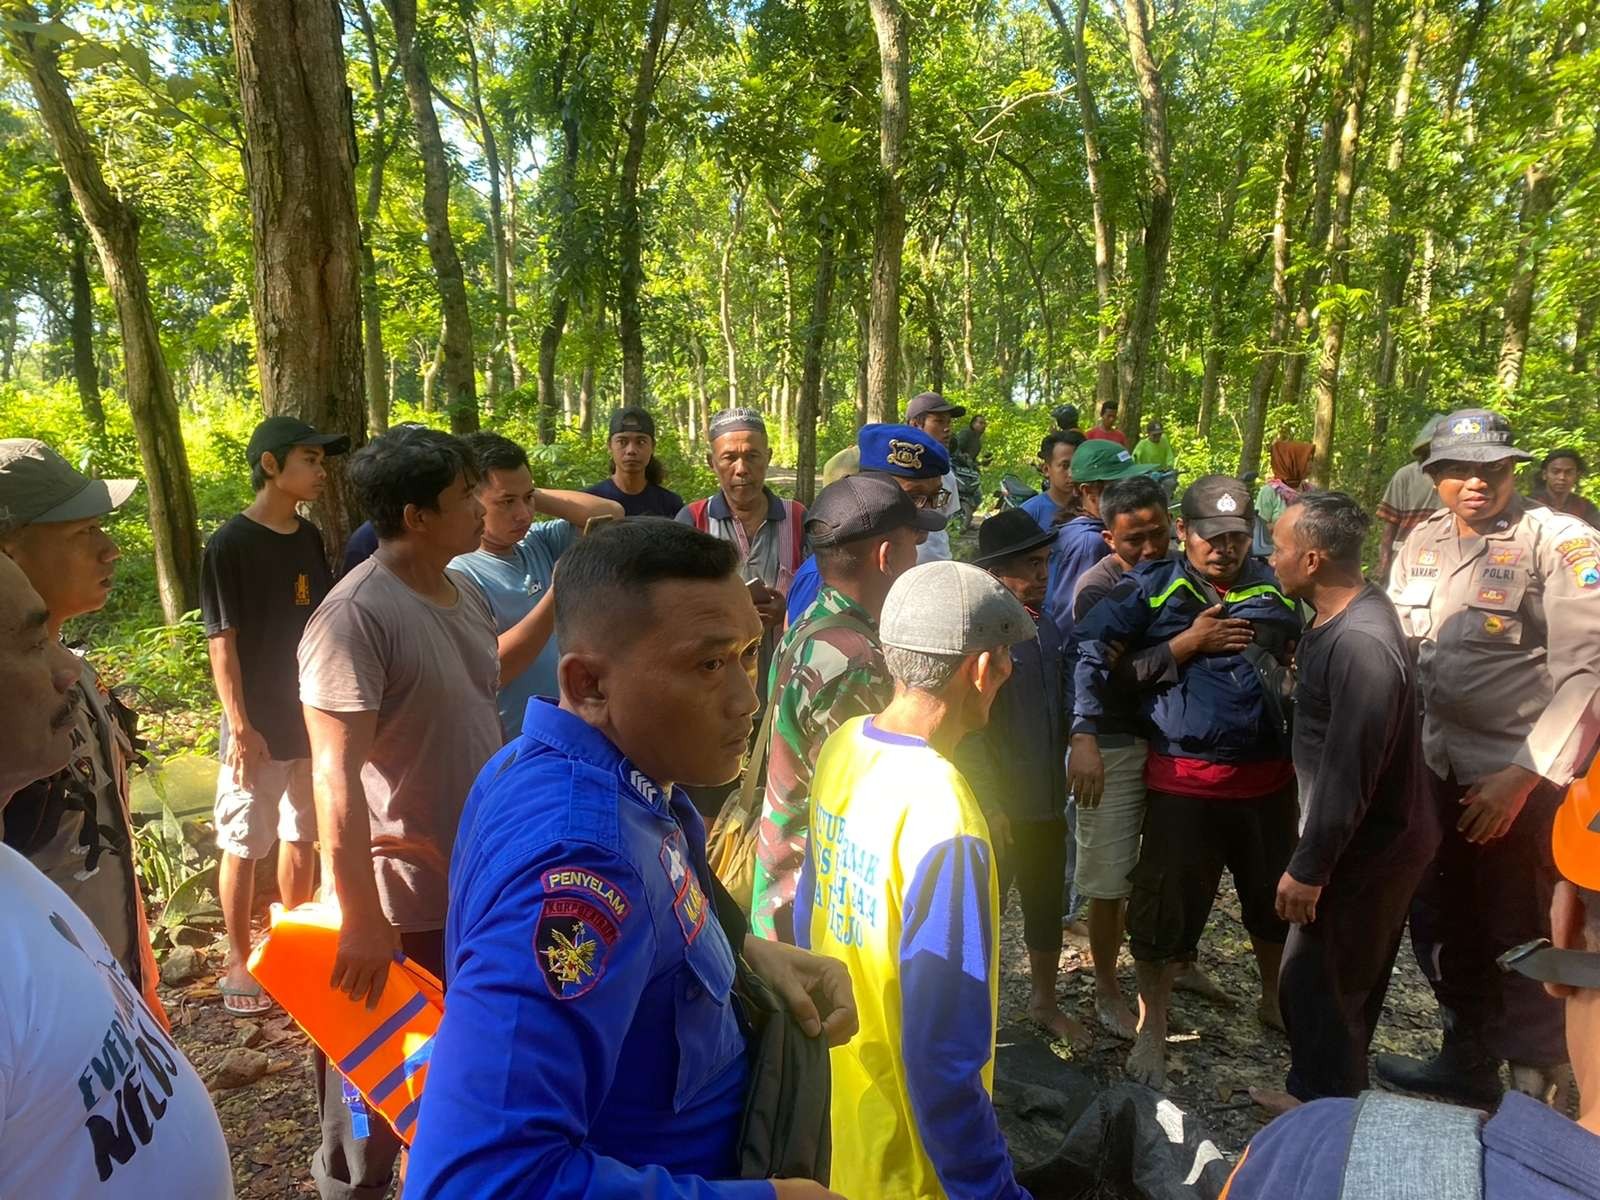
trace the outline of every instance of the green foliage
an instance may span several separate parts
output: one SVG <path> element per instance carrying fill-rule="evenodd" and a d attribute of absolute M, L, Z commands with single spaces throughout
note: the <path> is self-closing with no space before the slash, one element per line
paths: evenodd
<path fill-rule="evenodd" d="M 134 831 L 135 852 L 143 895 L 156 911 L 150 934 L 158 949 L 173 944 L 180 930 L 193 929 L 212 936 L 222 927 L 222 914 L 214 899 L 217 893 L 217 865 L 179 820 L 170 806 L 163 802 L 160 818 L 145 823 Z"/>

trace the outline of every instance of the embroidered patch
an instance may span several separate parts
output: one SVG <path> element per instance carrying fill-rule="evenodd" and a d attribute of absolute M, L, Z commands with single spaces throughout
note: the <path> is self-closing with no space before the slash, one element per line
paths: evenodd
<path fill-rule="evenodd" d="M 1515 566 L 1520 560 L 1523 553 L 1521 548 L 1499 548 L 1491 551 L 1488 556 L 1488 563 L 1499 566 Z"/>
<path fill-rule="evenodd" d="M 1452 423 L 1450 429 L 1450 433 L 1457 436 L 1482 433 L 1484 429 L 1483 421 L 1479 418 L 1473 417 L 1463 417 Z"/>
<path fill-rule="evenodd" d="M 890 439 L 886 461 L 891 465 L 920 472 L 923 468 L 923 458 L 926 447 L 919 443 L 896 439 Z"/>
<path fill-rule="evenodd" d="M 567 892 L 587 895 L 599 900 L 614 916 L 617 921 L 625 920 L 630 910 L 631 906 L 622 890 L 606 878 L 582 869 L 564 867 L 546 871 L 542 878 L 542 887 L 545 893 L 558 893 Z"/>
<path fill-rule="evenodd" d="M 1504 604 L 1507 598 L 1507 593 L 1502 589 L 1490 587 L 1481 587 L 1477 593 L 1476 604 Z"/>
<path fill-rule="evenodd" d="M 661 863 L 668 876 L 674 895 L 673 909 L 688 943 L 693 943 L 705 926 L 708 904 L 688 854 L 681 831 L 675 831 L 663 839 L 660 854 Z"/>
<path fill-rule="evenodd" d="M 1435 550 L 1424 550 L 1419 553 L 1417 561 L 1420 566 L 1436 566 L 1438 562 L 1438 552 Z"/>
<path fill-rule="evenodd" d="M 1216 502 L 1216 507 L 1219 512 L 1226 513 L 1232 513 L 1236 511 L 1238 506 L 1236 501 L 1231 495 L 1223 494 Z"/>
<path fill-rule="evenodd" d="M 551 993 L 556 999 L 569 1000 L 585 995 L 603 975 L 608 951 L 617 938 L 617 927 L 605 913 L 585 900 L 558 897 L 546 900 L 542 906 L 534 937 L 534 947 L 540 970 Z"/>
<path fill-rule="evenodd" d="M 1485 615 L 1483 629 L 1485 633 L 1493 636 L 1501 634 L 1506 630 L 1506 624 L 1503 618 L 1493 614 Z"/>
<path fill-rule="evenodd" d="M 1571 538 L 1556 545 L 1556 552 L 1565 556 L 1575 551 L 1586 550 L 1593 553 L 1593 544 L 1589 536 Z"/>
<path fill-rule="evenodd" d="M 622 775 L 628 786 L 635 790 L 647 803 L 654 807 L 663 807 L 662 792 L 646 775 L 624 762 L 621 768 Z"/>
<path fill-rule="evenodd" d="M 1572 571 L 1575 581 L 1580 588 L 1588 589 L 1600 586 L 1600 564 L 1592 559 L 1573 566 Z"/>

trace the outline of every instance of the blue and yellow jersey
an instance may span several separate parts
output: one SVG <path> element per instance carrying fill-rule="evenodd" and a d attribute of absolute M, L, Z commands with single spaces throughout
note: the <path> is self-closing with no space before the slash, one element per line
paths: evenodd
<path fill-rule="evenodd" d="M 832 1189 L 847 1197 L 1023 1198 L 991 1103 L 992 1073 L 998 1006 L 998 895 L 993 853 L 979 803 L 955 766 L 920 739 L 880 731 L 869 718 L 858 718 L 837 729 L 822 748 L 813 774 L 810 848 L 796 894 L 796 934 L 799 945 L 841 960 L 850 971 L 861 1030 L 848 1044 L 832 1050 Z"/>

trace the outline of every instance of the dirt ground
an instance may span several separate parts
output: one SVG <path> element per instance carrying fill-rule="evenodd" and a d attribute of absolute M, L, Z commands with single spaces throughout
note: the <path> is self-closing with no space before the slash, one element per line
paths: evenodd
<path fill-rule="evenodd" d="M 252 1021 L 225 1014 L 212 979 L 164 992 L 180 1045 L 208 1081 L 227 1050 L 248 1043 L 268 1055 L 268 1074 L 250 1086 L 213 1092 L 232 1153 L 237 1191 L 240 1200 L 266 1200 L 315 1195 L 307 1168 L 317 1143 L 316 1110 L 306 1042 L 280 1009 Z M 1202 948 L 1202 965 L 1239 1002 L 1230 1009 L 1181 992 L 1175 999 L 1169 1052 L 1172 1071 L 1168 1094 L 1205 1127 L 1213 1141 L 1232 1159 L 1262 1123 L 1262 1115 L 1251 1107 L 1244 1089 L 1254 1085 L 1281 1087 L 1288 1060 L 1284 1036 L 1259 1024 L 1253 1012 L 1259 981 L 1233 896 L 1226 888 Z M 1436 1007 L 1406 947 L 1402 949 L 1374 1049 L 1414 1052 L 1430 1048 L 1436 1036 Z M 1027 972 L 1019 912 L 1013 901 L 1005 916 L 1002 943 L 1003 976 L 1000 1024 L 1026 1024 Z M 1062 956 L 1059 993 L 1064 1007 L 1092 1024 L 1092 977 L 1085 947 L 1069 942 Z M 1100 1034 L 1092 1050 L 1074 1058 L 1063 1044 L 1056 1051 L 1107 1082 L 1120 1078 L 1127 1045 Z M 1133 990 L 1132 963 L 1123 957 L 1124 987 Z"/>

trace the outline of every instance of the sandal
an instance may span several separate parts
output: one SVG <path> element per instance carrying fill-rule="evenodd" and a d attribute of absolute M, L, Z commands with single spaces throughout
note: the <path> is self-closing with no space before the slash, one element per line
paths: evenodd
<path fill-rule="evenodd" d="M 235 988 L 219 982 L 218 989 L 222 997 L 225 1010 L 236 1016 L 254 1016 L 270 1011 L 274 1003 L 257 983 L 245 988 Z"/>

